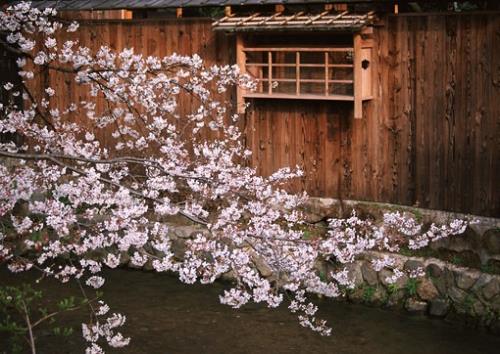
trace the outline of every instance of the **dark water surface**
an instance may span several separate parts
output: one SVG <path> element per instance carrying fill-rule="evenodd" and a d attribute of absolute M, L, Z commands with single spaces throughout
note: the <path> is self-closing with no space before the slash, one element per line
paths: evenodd
<path fill-rule="evenodd" d="M 270 309 L 254 305 L 235 310 L 219 304 L 218 296 L 226 284 L 202 285 L 184 285 L 172 276 L 128 270 L 117 270 L 106 274 L 107 282 L 103 288 L 105 300 L 113 310 L 127 315 L 127 324 L 123 329 L 123 334 L 132 337 L 132 342 L 125 350 L 108 352 L 157 354 L 170 353 L 281 353 L 384 354 L 481 354 L 500 354 L 500 337 L 436 320 L 409 316 L 410 315 L 357 305 L 320 301 L 320 315 L 333 326 L 333 336 L 322 337 L 299 326 L 295 316 L 289 313 L 285 306 L 278 309 Z M 80 324 L 85 315 L 81 312 L 65 315 L 60 321 L 77 329 L 76 334 L 65 340 L 43 332 L 38 337 L 38 352 L 51 354 L 66 353 L 83 353 L 84 345 L 80 337 Z M 77 286 L 60 286 L 56 283 L 43 280 L 41 287 L 47 296 L 54 301 L 64 296 L 79 295 Z M 33 275 L 13 276 L 4 271 L 0 271 L 0 284 L 18 283 L 21 278 L 33 280 Z"/>

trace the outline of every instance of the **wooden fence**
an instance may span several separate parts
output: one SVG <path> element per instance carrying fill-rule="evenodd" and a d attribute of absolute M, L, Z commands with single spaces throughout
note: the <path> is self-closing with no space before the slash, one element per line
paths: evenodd
<path fill-rule="evenodd" d="M 440 15 L 385 16 L 374 32 L 377 48 L 373 62 L 376 78 L 376 99 L 364 103 L 363 119 L 354 121 L 352 103 L 255 99 L 246 115 L 246 142 L 254 153 L 251 163 L 263 174 L 268 174 L 280 167 L 299 164 L 306 172 L 305 177 L 290 187 L 294 190 L 306 189 L 313 196 L 336 197 L 396 203 L 500 217 L 500 49 L 500 22 L 498 14 Z M 136 51 L 149 55 L 164 55 L 175 52 L 182 54 L 198 53 L 209 63 L 234 63 L 234 38 L 211 31 L 211 21 L 203 19 L 173 19 L 169 20 L 96 21 L 83 24 L 79 33 L 80 44 L 92 46 L 107 42 L 114 48 L 134 47 Z M 62 103 L 79 96 L 72 82 L 59 78 L 48 78 L 49 82 L 68 92 Z M 106 142 L 107 132 L 100 132 L 100 138 Z"/>
<path fill-rule="evenodd" d="M 378 49 L 374 64 L 376 73 L 376 99 L 364 104 L 363 120 L 354 120 L 352 103 L 326 103 L 255 101 L 249 119 L 249 143 L 254 153 L 253 163 L 264 175 L 281 166 L 298 164 L 304 166 L 307 175 L 294 189 L 304 188 L 314 196 L 328 196 L 396 203 L 500 217 L 500 49 L 500 19 L 497 14 L 477 15 L 389 16 L 382 19 L 383 26 L 376 29 L 375 34 Z"/>

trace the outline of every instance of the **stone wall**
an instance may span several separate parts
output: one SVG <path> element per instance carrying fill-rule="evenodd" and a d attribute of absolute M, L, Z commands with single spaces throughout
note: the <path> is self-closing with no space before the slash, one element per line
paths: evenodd
<path fill-rule="evenodd" d="M 347 300 L 355 302 L 361 302 L 373 305 L 404 309 L 412 313 L 423 314 L 455 321 L 464 321 L 474 325 L 480 325 L 488 327 L 495 332 L 500 333 L 500 275 L 488 274 L 475 269 L 460 267 L 438 259 L 406 256 L 390 254 L 404 269 L 411 270 L 421 267 L 426 270 L 426 276 L 419 279 L 413 279 L 403 276 L 394 284 L 388 284 L 385 279 L 393 273 L 387 270 L 375 271 L 370 265 L 371 258 L 383 256 L 377 252 L 371 252 L 351 266 L 351 270 L 355 276 L 356 288 L 347 294 Z"/>
<path fill-rule="evenodd" d="M 499 243 L 500 239 L 500 219 L 475 217 L 479 222 L 469 228 L 464 235 L 454 237 L 422 250 L 419 254 L 413 254 L 408 250 L 403 250 L 401 254 L 391 254 L 397 261 L 398 266 L 410 270 L 422 267 L 426 272 L 426 277 L 419 279 L 413 279 L 403 276 L 394 284 L 387 283 L 386 278 L 391 275 L 391 271 L 384 269 L 377 273 L 370 265 L 372 259 L 381 257 L 384 253 L 378 252 L 368 252 L 350 266 L 350 271 L 355 277 L 355 289 L 348 291 L 345 300 L 354 302 L 405 310 L 412 313 L 421 314 L 487 327 L 496 333 L 500 333 L 500 272 L 495 268 L 484 267 L 492 261 L 500 261 Z M 384 211 L 399 211 L 412 214 L 422 223 L 444 223 L 453 218 L 470 218 L 472 216 L 384 204 L 349 201 L 341 202 L 329 199 L 313 199 L 306 209 L 309 221 L 315 223 L 326 223 L 327 218 L 347 216 L 355 209 L 359 216 L 372 218 L 375 222 L 381 219 Z M 185 242 L 196 235 L 207 231 L 197 225 L 181 224 L 176 220 L 169 227 L 173 251 L 181 259 L 185 249 Z M 270 275 L 270 268 L 255 258 L 255 265 L 264 276 Z M 320 263 L 317 271 L 328 275 L 334 269 L 330 263 Z M 232 280 L 231 274 L 225 274 L 224 279 Z M 151 264 L 145 264 L 144 269 L 151 270 Z"/>
<path fill-rule="evenodd" d="M 381 220 L 384 212 L 391 211 L 398 211 L 410 214 L 423 224 L 438 223 L 445 223 L 453 218 L 464 219 L 475 219 L 477 223 L 469 227 L 463 235 L 440 240 L 431 244 L 428 248 L 414 252 L 404 249 L 406 255 L 437 258 L 459 266 L 464 266 L 479 269 L 487 273 L 500 274 L 500 219 L 418 208 L 389 204 L 347 200 L 343 201 L 326 198 L 311 198 L 305 210 L 309 221 L 315 223 L 324 223 L 328 218 L 337 217 L 348 217 L 354 209 L 362 218 L 370 218 L 375 221 Z"/>
<path fill-rule="evenodd" d="M 403 308 L 410 312 L 462 321 L 475 325 L 483 325 L 500 334 L 500 219 L 395 205 L 369 202 L 318 198 L 312 198 L 305 209 L 309 221 L 313 223 L 326 223 L 327 219 L 334 217 L 347 217 L 354 211 L 363 218 L 371 218 L 374 222 L 381 221 L 384 211 L 398 211 L 409 214 L 425 225 L 433 223 L 445 223 L 453 219 L 474 219 L 476 223 L 468 227 L 464 234 L 433 242 L 429 247 L 415 251 L 403 249 L 399 255 L 391 254 L 391 258 L 396 258 L 399 265 L 409 270 L 422 267 L 426 270 L 426 277 L 420 280 L 410 279 L 404 276 L 395 284 L 388 284 L 385 280 L 390 274 L 388 270 L 377 272 L 369 266 L 371 259 L 382 256 L 380 252 L 370 252 L 354 264 L 351 269 L 356 276 L 356 289 L 347 295 L 349 301 L 399 308 Z"/>

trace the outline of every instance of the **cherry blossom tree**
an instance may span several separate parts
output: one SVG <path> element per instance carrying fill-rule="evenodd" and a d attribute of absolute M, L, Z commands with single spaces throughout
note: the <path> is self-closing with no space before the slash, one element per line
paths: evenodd
<path fill-rule="evenodd" d="M 324 237 L 304 238 L 304 229 L 311 226 L 305 220 L 301 207 L 307 200 L 307 194 L 288 194 L 283 187 L 289 180 L 303 175 L 300 169 L 284 168 L 267 177 L 260 176 L 245 162 L 251 154 L 242 143 L 239 117 L 223 96 L 236 85 L 253 90 L 255 83 L 240 72 L 238 66 L 218 65 L 207 67 L 198 55 L 187 56 L 145 57 L 131 48 L 116 52 L 103 44 L 95 53 L 72 39 L 62 42 L 56 40 L 58 31 L 76 32 L 79 24 L 57 21 L 54 9 L 38 10 L 23 2 L 0 12 L 0 46 L 17 57 L 19 82 L 6 82 L 1 89 L 8 98 L 0 108 L 0 134 L 13 134 L 21 140 L 0 143 L 0 221 L 5 226 L 0 233 L 0 260 L 13 272 L 35 269 L 64 283 L 73 280 L 96 290 L 104 285 L 103 268 L 117 268 L 128 254 L 131 265 L 142 266 L 148 261 L 157 272 L 175 272 L 183 283 L 211 283 L 224 274 L 231 274 L 235 285 L 220 296 L 221 303 L 238 308 L 250 301 L 276 307 L 285 302 L 298 316 L 300 324 L 327 336 L 331 330 L 324 321 L 316 317 L 317 308 L 307 297 L 312 293 L 330 297 L 342 296 L 354 283 L 346 266 L 367 250 L 397 251 L 402 244 L 419 249 L 434 240 L 463 232 L 468 223 L 457 219 L 444 226 L 433 225 L 425 232 L 421 225 L 399 213 L 387 213 L 382 224 L 352 216 L 346 219 L 331 219 Z M 112 313 L 105 302 L 91 305 L 92 321 L 82 324 L 82 333 L 88 344 L 87 353 L 103 353 L 102 345 L 124 347 L 131 341 L 118 331 L 126 319 L 125 315 Z M 86 99 L 57 107 L 55 98 L 66 94 L 60 88 L 47 86 L 35 92 L 37 77 L 46 71 L 63 75 L 88 92 Z M 182 258 L 174 254 L 166 220 L 173 216 L 181 217 L 203 228 L 186 243 Z M 393 268 L 392 282 L 402 275 L 390 256 L 373 261 L 374 269 Z M 318 261 L 328 261 L 337 265 L 337 270 L 321 278 L 316 267 Z M 112 143 L 102 144 L 94 132 L 102 130 L 110 131 Z M 189 108 L 180 104 L 183 96 L 189 96 Z M 264 263 L 270 272 L 261 272 L 256 262 Z M 95 103 L 104 99 L 106 108 L 100 110 Z M 410 275 L 422 276 L 421 270 Z"/>

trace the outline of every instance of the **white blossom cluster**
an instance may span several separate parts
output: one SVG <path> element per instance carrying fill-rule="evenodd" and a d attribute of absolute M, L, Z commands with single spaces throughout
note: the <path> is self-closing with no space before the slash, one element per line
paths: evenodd
<path fill-rule="evenodd" d="M 330 254 L 341 264 L 351 263 L 360 255 L 371 250 L 390 252 L 398 252 L 401 246 L 406 246 L 410 249 L 419 249 L 427 246 L 430 242 L 451 236 L 462 234 L 468 225 L 474 222 L 456 219 L 452 220 L 447 224 L 439 225 L 431 224 L 427 232 L 422 232 L 424 226 L 411 217 L 398 212 L 384 212 L 382 223 L 376 224 L 368 219 L 364 220 L 360 218 L 353 212 L 350 218 L 344 219 L 331 219 L 329 223 L 328 238 L 322 242 L 321 249 L 323 253 Z M 400 269 L 402 265 L 396 264 L 396 259 L 386 254 L 371 261 L 372 268 L 376 271 L 380 271 L 385 268 L 393 271 L 392 275 L 385 280 L 390 284 L 394 284 L 405 272 Z M 425 273 L 421 268 L 406 272 L 411 278 L 423 277 Z"/>
<path fill-rule="evenodd" d="M 330 260 L 346 266 L 367 250 L 397 251 L 402 244 L 417 249 L 434 240 L 463 232 L 468 222 L 457 220 L 445 226 L 432 225 L 426 233 L 421 233 L 422 225 L 398 213 L 387 213 L 381 226 L 355 216 L 344 219 L 331 219 L 326 237 L 310 240 L 305 239 L 304 228 L 308 227 L 300 210 L 308 195 L 292 195 L 283 190 L 284 183 L 303 174 L 300 169 L 283 168 L 268 177 L 259 176 L 246 162 L 251 153 L 242 143 L 239 118 L 221 96 L 236 85 L 251 89 L 256 86 L 233 65 L 206 67 L 199 55 L 187 56 L 147 57 L 129 48 L 117 52 L 103 45 L 94 53 L 74 38 L 61 42 L 57 33 L 65 27 L 53 19 L 56 10 L 40 11 L 23 2 L 0 12 L 0 32 L 8 35 L 1 45 L 19 55 L 17 63 L 22 84 L 6 83 L 1 89 L 15 97 L 21 95 L 24 101 L 23 107 L 16 106 L 15 100 L 0 107 L 0 133 L 14 133 L 23 138 L 26 144 L 0 143 L 0 158 L 16 160 L 16 164 L 0 164 L 0 220 L 10 223 L 16 235 L 0 234 L 0 263 L 7 262 L 11 271 L 22 271 L 34 267 L 64 282 L 81 279 L 89 288 L 98 289 L 106 285 L 101 269 L 118 267 L 124 254 L 130 255 L 130 264 L 139 268 L 149 263 L 157 272 L 175 272 L 184 283 L 211 283 L 229 271 L 236 279 L 236 285 L 221 295 L 220 302 L 237 308 L 251 301 L 275 307 L 283 303 L 285 293 L 292 293 L 291 311 L 297 312 L 300 324 L 327 336 L 331 331 L 323 320 L 316 318 L 317 307 L 306 299 L 306 292 L 335 298 L 355 285 L 347 267 L 321 277 L 316 268 L 318 260 Z M 124 315 L 114 314 L 103 320 L 110 307 L 103 304 L 94 313 L 93 323 L 81 325 L 83 336 L 89 344 L 86 353 L 103 353 L 102 342 L 114 347 L 126 346 L 130 340 L 115 330 L 125 322 Z M 42 92 L 31 92 L 38 74 L 45 69 L 72 79 L 88 93 L 81 100 L 58 107 L 53 98 L 66 94 L 58 87 L 44 87 Z M 173 216 L 180 217 L 205 229 L 189 238 L 181 255 L 172 248 L 171 232 L 164 222 Z M 400 273 L 389 258 L 373 262 L 374 269 L 392 268 L 395 275 L 387 281 L 395 282 Z M 19 206 L 24 206 L 30 212 L 18 216 Z M 102 132 L 108 132 L 105 146 L 100 139 Z M 70 24 L 65 31 L 74 32 L 79 26 Z M 22 248 L 15 242 L 23 240 Z"/>

